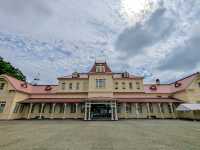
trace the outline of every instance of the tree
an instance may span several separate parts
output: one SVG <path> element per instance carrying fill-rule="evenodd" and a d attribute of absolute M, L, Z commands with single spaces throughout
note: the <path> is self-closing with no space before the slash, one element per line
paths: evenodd
<path fill-rule="evenodd" d="M 13 65 L 8 62 L 4 61 L 4 60 L 1 56 L 0 58 L 0 75 L 2 74 L 6 74 L 11 76 L 14 77 L 19 80 L 26 81 L 26 78 L 23 74 L 19 69 L 12 66 Z"/>

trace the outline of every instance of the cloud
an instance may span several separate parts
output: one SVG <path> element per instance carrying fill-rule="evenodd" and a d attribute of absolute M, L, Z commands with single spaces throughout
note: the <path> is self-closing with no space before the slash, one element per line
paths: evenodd
<path fill-rule="evenodd" d="M 148 20 L 144 22 L 140 22 L 133 26 L 134 27 L 127 28 L 120 34 L 115 44 L 115 46 L 116 50 L 120 51 L 126 54 L 126 57 L 133 57 L 137 55 L 142 53 L 144 49 L 157 43 L 166 38 L 168 38 L 174 29 L 174 20 L 170 18 L 166 15 L 166 9 L 161 7 L 154 11 Z"/>
<path fill-rule="evenodd" d="M 180 45 L 174 48 L 171 52 L 161 64 L 158 68 L 160 70 L 165 70 L 182 71 L 189 71 L 195 69 L 200 62 L 199 55 L 200 57 L 200 37 L 199 32 L 197 35 L 193 35 L 192 37 L 185 41 L 183 45 Z"/>

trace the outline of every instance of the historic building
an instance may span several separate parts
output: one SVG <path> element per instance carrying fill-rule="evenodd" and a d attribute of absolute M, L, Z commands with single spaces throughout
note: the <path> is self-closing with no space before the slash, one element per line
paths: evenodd
<path fill-rule="evenodd" d="M 106 62 L 96 62 L 88 73 L 81 73 L 75 72 L 71 75 L 58 78 L 58 85 L 33 85 L 16 79 L 7 75 L 0 75 L 0 119 L 31 119 L 35 118 L 40 119 L 63 119 L 70 118 L 87 120 L 102 119 L 114 120 L 130 118 L 177 118 L 176 107 L 181 103 L 187 102 L 188 103 L 197 103 L 200 99 L 200 74 L 196 73 L 170 84 L 161 84 L 158 78 L 154 84 L 143 84 L 143 77 L 132 75 L 127 72 L 117 73 L 112 72 Z"/>

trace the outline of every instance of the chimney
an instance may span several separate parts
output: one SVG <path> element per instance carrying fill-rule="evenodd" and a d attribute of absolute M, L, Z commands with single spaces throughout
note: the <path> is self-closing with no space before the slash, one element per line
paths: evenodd
<path fill-rule="evenodd" d="M 160 85 L 160 79 L 156 79 L 156 84 L 159 85 Z"/>

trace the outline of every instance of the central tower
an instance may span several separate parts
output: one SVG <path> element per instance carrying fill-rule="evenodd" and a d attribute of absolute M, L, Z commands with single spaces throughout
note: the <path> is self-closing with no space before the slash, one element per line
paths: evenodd
<path fill-rule="evenodd" d="M 113 78 L 111 69 L 109 67 L 105 61 L 96 61 L 91 69 L 88 74 L 89 76 L 89 85 L 88 94 L 88 98 L 98 98 L 96 97 L 103 98 L 112 98 L 113 96 Z"/>

